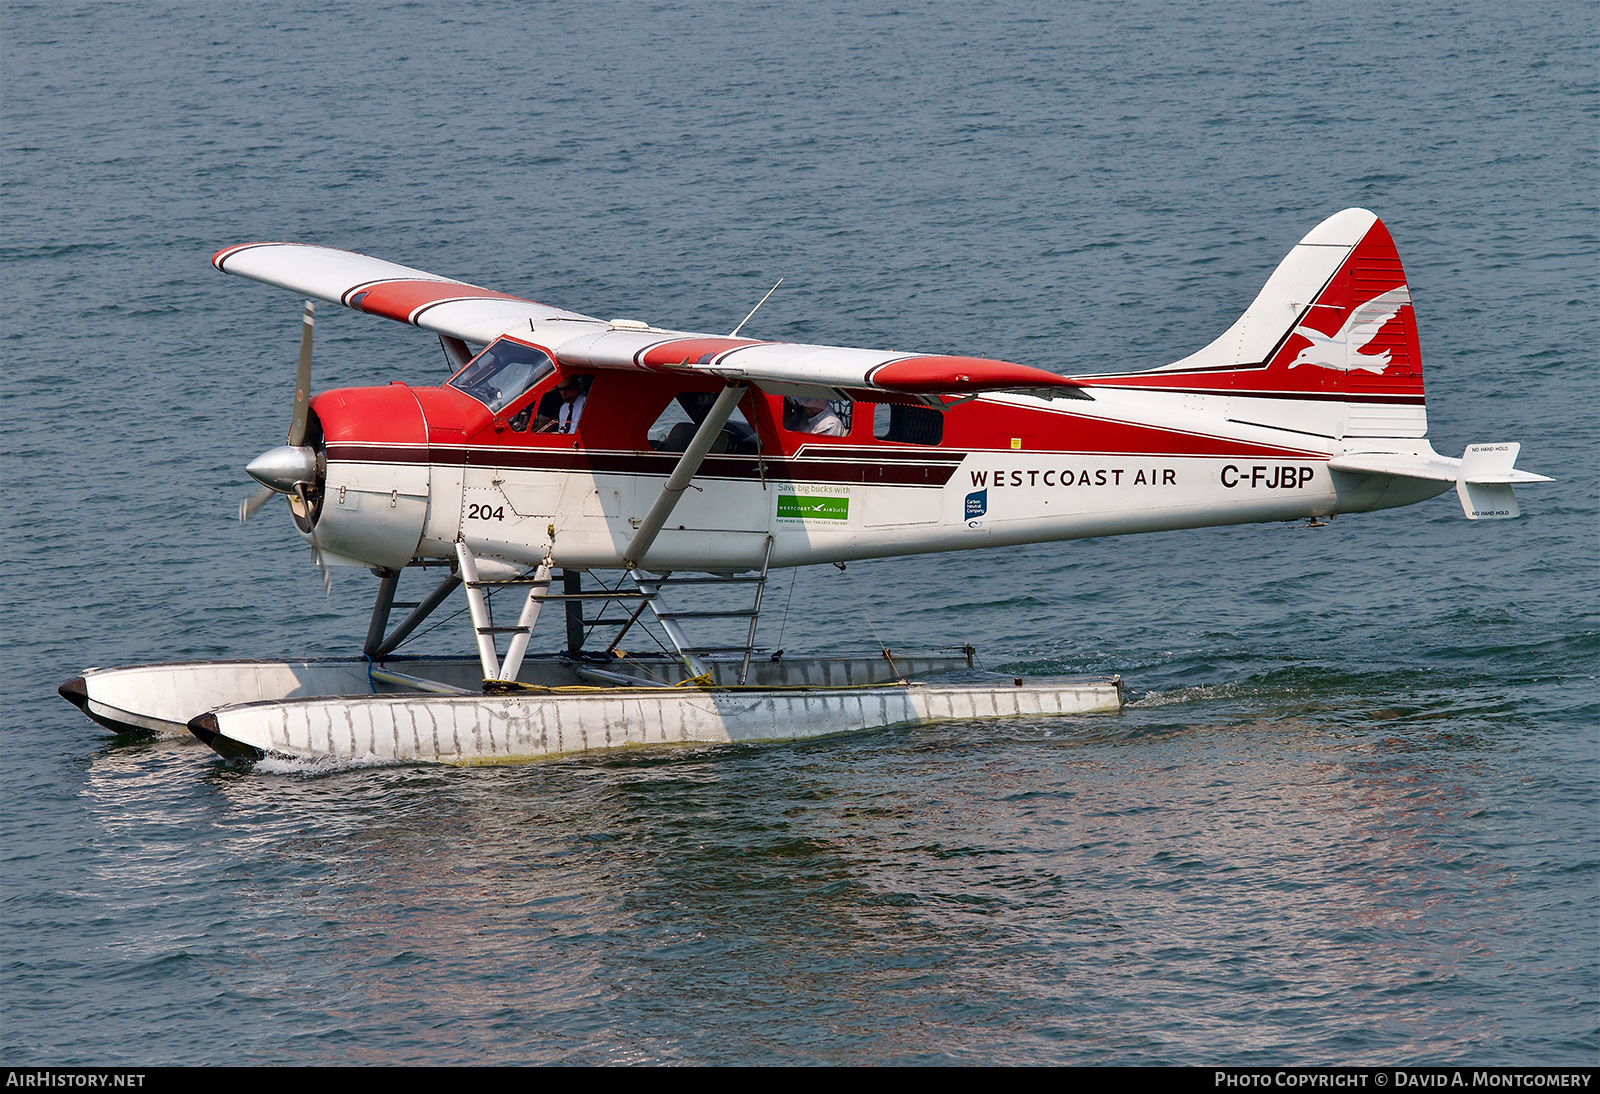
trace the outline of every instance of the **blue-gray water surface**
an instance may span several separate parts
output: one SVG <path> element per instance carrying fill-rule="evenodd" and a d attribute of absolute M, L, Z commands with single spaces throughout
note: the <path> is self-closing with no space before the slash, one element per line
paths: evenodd
<path fill-rule="evenodd" d="M 1568 0 L 1521 4 L 360 4 L 7 4 L 1 9 L 4 519 L 3 925 L 0 1056 L 6 1063 L 1597 1063 L 1597 752 L 1596 7 Z M 82 667 L 156 660 L 351 652 L 360 646 L 374 581 L 337 571 L 330 596 L 277 506 L 243 528 L 233 519 L 248 459 L 282 439 L 291 401 L 298 301 L 209 268 L 210 253 L 233 242 L 282 238 L 349 248 L 590 313 L 726 331 L 780 275 L 786 282 L 748 328 L 759 337 L 988 355 L 1078 373 L 1165 364 L 1208 342 L 1241 311 L 1287 248 L 1323 217 L 1352 204 L 1376 210 L 1395 235 L 1418 304 L 1434 446 L 1520 439 L 1523 465 L 1558 481 L 1522 491 L 1521 521 L 1466 522 L 1453 497 L 1313 528 L 1249 526 L 807 569 L 776 581 L 761 641 L 795 651 L 973 642 L 987 668 L 1019 673 L 1122 672 L 1133 700 L 1122 716 L 941 724 L 801 743 L 588 755 L 511 768 L 239 766 L 191 742 L 111 739 L 55 695 Z M 316 386 L 437 380 L 444 362 L 431 336 L 328 306 L 319 316 Z M 467 647 L 458 621 L 419 643 L 437 653 Z"/>

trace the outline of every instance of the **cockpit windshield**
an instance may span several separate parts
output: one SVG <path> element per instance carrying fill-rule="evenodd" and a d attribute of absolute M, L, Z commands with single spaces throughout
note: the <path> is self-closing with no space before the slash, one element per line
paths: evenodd
<path fill-rule="evenodd" d="M 506 339 L 500 339 L 489 346 L 471 361 L 451 380 L 450 384 L 488 406 L 491 411 L 498 412 L 554 370 L 554 364 L 544 352 Z"/>

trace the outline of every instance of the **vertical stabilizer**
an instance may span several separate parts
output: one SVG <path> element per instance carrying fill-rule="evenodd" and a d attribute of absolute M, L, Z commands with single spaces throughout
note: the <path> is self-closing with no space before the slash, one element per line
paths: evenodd
<path fill-rule="evenodd" d="M 1426 433 L 1425 401 L 1419 341 L 1409 286 L 1393 240 L 1380 219 L 1365 209 L 1346 209 L 1315 227 L 1283 260 L 1247 310 L 1221 337 L 1185 359 L 1149 372 L 1083 379 L 1090 385 L 1172 390 L 1230 396 L 1229 417 L 1340 439 L 1346 437 L 1419 438 Z"/>

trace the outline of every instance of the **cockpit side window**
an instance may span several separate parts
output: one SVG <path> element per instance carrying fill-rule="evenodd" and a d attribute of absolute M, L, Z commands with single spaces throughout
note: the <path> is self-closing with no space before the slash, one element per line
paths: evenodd
<path fill-rule="evenodd" d="M 493 412 L 499 411 L 554 371 L 554 364 L 543 351 L 504 338 L 493 343 L 467 364 L 449 383 L 484 404 Z"/>
<path fill-rule="evenodd" d="M 557 378 L 556 383 L 529 407 L 537 407 L 532 425 L 534 433 L 571 433 L 577 429 L 586 408 L 589 390 L 594 380 L 592 375 L 563 374 Z"/>

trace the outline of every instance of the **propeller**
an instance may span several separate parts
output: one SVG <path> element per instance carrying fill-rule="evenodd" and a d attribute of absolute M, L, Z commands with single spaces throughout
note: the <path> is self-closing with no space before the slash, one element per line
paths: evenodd
<path fill-rule="evenodd" d="M 317 450 L 305 442 L 310 420 L 310 347 L 316 322 L 314 304 L 306 300 L 306 312 L 301 321 L 301 351 L 298 368 L 294 369 L 294 411 L 286 444 L 265 452 L 245 465 L 245 472 L 261 484 L 261 488 L 238 505 L 238 520 L 242 523 L 277 494 L 283 494 L 289 502 L 295 525 L 310 537 L 310 552 L 322 574 L 322 588 L 324 593 L 333 591 L 333 579 L 317 539 L 317 524 L 310 489 L 317 479 Z"/>
<path fill-rule="evenodd" d="M 308 517 L 310 509 L 302 491 L 297 491 L 296 486 L 312 480 L 315 474 L 315 454 L 303 445 L 308 424 L 310 379 L 314 323 L 314 303 L 306 300 L 304 308 L 301 339 L 294 395 L 294 410 L 285 446 L 271 450 L 250 463 L 245 470 L 263 486 L 240 503 L 239 518 L 243 524 L 276 494 L 282 493 L 291 499 L 291 508 L 298 501 Z"/>
<path fill-rule="evenodd" d="M 311 538 L 313 556 L 322 574 L 325 592 L 331 591 L 331 575 L 316 539 L 313 504 L 309 491 L 318 474 L 318 457 L 314 449 L 305 443 L 308 426 L 314 319 L 314 303 L 305 301 L 294 395 L 294 409 L 285 445 L 268 451 L 249 463 L 245 471 L 262 486 L 240 504 L 239 519 L 244 522 L 276 494 L 285 494 L 297 525 Z"/>

